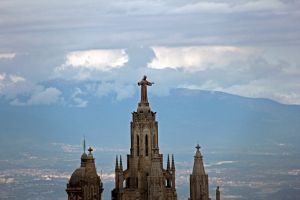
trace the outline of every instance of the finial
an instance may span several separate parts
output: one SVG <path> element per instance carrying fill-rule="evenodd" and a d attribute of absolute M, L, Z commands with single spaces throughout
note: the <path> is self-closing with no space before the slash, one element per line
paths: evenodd
<path fill-rule="evenodd" d="M 88 150 L 89 151 L 89 155 L 90 153 L 91 155 L 93 150 L 90 146 Z"/>
<path fill-rule="evenodd" d="M 201 148 L 199 144 L 198 143 L 196 147 L 195 147 L 197 150 L 198 152 L 200 148 Z"/>
<path fill-rule="evenodd" d="M 84 135 L 83 146 L 83 152 L 85 153 L 86 148 L 86 144 L 85 137 Z"/>

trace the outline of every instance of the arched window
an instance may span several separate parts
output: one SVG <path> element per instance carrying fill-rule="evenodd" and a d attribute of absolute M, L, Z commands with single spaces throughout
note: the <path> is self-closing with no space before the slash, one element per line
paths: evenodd
<path fill-rule="evenodd" d="M 138 134 L 136 138 L 137 142 L 137 156 L 139 156 L 139 152 L 140 148 L 139 143 L 139 136 Z"/>
<path fill-rule="evenodd" d="M 145 156 L 148 156 L 148 135 L 146 135 L 145 138 Z"/>

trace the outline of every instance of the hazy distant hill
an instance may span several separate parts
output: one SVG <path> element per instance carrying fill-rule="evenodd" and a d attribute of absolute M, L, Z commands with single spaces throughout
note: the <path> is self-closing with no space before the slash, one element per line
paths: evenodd
<path fill-rule="evenodd" d="M 182 89 L 172 90 L 170 95 L 161 97 L 150 96 L 150 103 L 152 110 L 156 111 L 159 123 L 160 144 L 167 146 L 189 146 L 197 141 L 209 148 L 211 146 L 238 148 L 248 146 L 275 144 L 296 144 L 300 139 L 300 105 L 285 105 L 266 99 L 256 99 L 237 96 L 224 93 Z M 139 97 L 135 97 L 121 101 L 116 101 L 109 97 L 98 99 L 90 98 L 88 107 L 80 108 L 65 106 L 9 106 L 5 101 L 0 104 L 0 135 L 2 145 L 16 144 L 23 145 L 39 141 L 79 143 L 84 135 L 98 145 L 107 144 L 115 141 L 116 145 L 129 147 L 129 123 L 131 119 L 131 112 L 136 109 Z"/>

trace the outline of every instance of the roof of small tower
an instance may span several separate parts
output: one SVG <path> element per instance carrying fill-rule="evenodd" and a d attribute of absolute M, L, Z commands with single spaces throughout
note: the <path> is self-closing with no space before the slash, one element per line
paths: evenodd
<path fill-rule="evenodd" d="M 85 168 L 86 167 L 81 167 L 77 169 L 76 169 L 71 176 L 70 180 L 69 181 L 69 185 L 72 187 L 79 186 L 81 181 L 84 180 Z"/>
<path fill-rule="evenodd" d="M 197 146 L 195 148 L 197 149 L 194 157 L 194 163 L 193 170 L 192 174 L 195 175 L 205 175 L 205 173 L 202 157 L 200 150 L 200 146 L 198 143 Z"/>

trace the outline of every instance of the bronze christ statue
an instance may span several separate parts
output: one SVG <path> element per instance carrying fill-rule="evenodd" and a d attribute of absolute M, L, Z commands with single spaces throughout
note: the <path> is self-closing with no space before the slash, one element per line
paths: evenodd
<path fill-rule="evenodd" d="M 140 82 L 138 82 L 139 87 L 140 85 L 141 87 L 141 99 L 140 103 L 148 103 L 147 92 L 147 86 L 151 86 L 151 85 L 155 83 L 153 82 L 149 82 L 147 79 L 146 81 L 147 77 L 145 74 L 143 78 Z"/>

